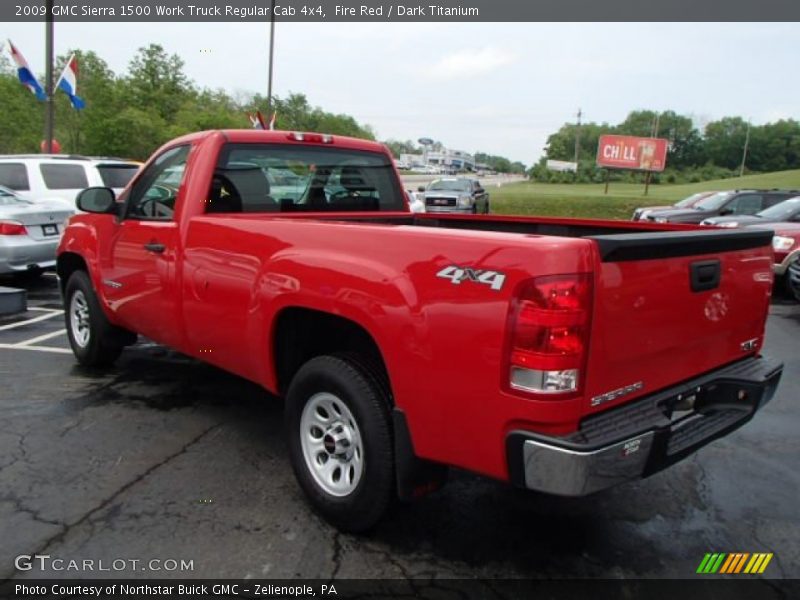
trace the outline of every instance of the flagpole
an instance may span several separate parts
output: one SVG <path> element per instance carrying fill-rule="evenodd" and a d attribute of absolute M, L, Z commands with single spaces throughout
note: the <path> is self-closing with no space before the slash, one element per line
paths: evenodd
<path fill-rule="evenodd" d="M 46 61 L 45 90 L 46 98 L 45 121 L 45 153 L 52 153 L 52 142 L 54 133 L 53 66 L 54 59 L 53 52 L 54 25 L 53 18 L 53 0 L 46 0 L 46 34 L 45 47 Z"/>
<path fill-rule="evenodd" d="M 273 71 L 274 40 L 275 32 L 275 0 L 271 0 L 270 25 L 269 65 L 268 70 L 268 103 L 267 107 L 268 115 L 272 115 L 272 93 Z"/>

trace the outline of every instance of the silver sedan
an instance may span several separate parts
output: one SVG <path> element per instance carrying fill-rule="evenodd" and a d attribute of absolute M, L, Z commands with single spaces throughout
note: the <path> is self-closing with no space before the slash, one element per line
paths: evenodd
<path fill-rule="evenodd" d="M 63 231 L 65 220 L 75 212 L 64 207 L 63 203 L 40 201 L 35 204 L 22 199 L 10 189 L 0 186 L 0 274 L 35 272 L 55 266 L 55 251 Z"/>

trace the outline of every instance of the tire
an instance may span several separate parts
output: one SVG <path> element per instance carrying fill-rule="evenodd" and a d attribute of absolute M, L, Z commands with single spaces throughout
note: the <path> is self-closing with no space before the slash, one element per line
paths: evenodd
<path fill-rule="evenodd" d="M 387 391 L 361 363 L 347 356 L 331 355 L 313 358 L 303 365 L 292 380 L 287 395 L 285 419 L 290 458 L 296 479 L 315 510 L 339 530 L 347 532 L 362 532 L 374 526 L 384 515 L 395 495 L 395 477 L 392 432 Z"/>
<path fill-rule="evenodd" d="M 89 367 L 98 367 L 111 365 L 119 356 L 125 343 L 125 335 L 129 333 L 110 324 L 102 310 L 88 275 L 85 271 L 77 270 L 70 276 L 65 289 L 65 320 L 69 343 L 76 358 L 81 365 Z"/>

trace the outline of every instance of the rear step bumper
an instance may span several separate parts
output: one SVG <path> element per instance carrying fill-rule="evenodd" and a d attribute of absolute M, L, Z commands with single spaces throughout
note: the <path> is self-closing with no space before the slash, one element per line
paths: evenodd
<path fill-rule="evenodd" d="M 522 431 L 513 431 L 506 439 L 510 479 L 517 486 L 562 496 L 583 496 L 624 482 L 646 477 L 675 463 L 712 441 L 742 426 L 773 397 L 782 373 L 783 364 L 763 357 L 755 357 L 732 364 L 676 386 L 584 419 L 577 432 L 565 437 L 549 437 Z"/>

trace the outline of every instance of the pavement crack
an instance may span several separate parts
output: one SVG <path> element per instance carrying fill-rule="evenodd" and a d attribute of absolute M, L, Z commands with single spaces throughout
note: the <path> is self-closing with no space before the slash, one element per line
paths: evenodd
<path fill-rule="evenodd" d="M 179 450 L 168 455 L 119 488 L 115 492 L 92 508 L 72 523 L 58 523 L 52 522 L 51 524 L 61 525 L 62 529 L 47 540 L 31 554 L 36 555 L 43 554 L 54 544 L 62 541 L 70 531 L 88 522 L 90 525 L 92 516 L 107 507 L 120 496 L 145 479 L 154 472 L 188 451 L 188 449 L 200 441 L 213 431 L 221 427 L 221 422 L 207 428 L 183 445 Z M 0 584 L 8 582 L 19 570 L 15 568 L 11 576 L 0 579 Z M 31 510 L 22 510 L 30 514 Z"/>

